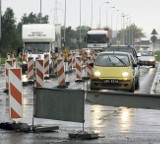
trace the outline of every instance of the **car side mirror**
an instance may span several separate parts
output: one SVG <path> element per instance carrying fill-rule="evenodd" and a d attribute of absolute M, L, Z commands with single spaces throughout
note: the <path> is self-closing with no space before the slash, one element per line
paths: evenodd
<path fill-rule="evenodd" d="M 133 66 L 134 68 L 137 67 L 137 63 L 133 63 Z"/>
<path fill-rule="evenodd" d="M 140 65 L 140 62 L 137 62 L 137 65 Z"/>

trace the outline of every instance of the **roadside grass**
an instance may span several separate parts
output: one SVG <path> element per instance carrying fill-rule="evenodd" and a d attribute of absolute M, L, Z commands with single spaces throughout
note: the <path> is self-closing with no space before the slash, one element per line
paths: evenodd
<path fill-rule="evenodd" d="M 160 51 L 156 51 L 155 54 L 156 56 L 157 54 L 156 59 L 158 61 L 160 61 Z"/>

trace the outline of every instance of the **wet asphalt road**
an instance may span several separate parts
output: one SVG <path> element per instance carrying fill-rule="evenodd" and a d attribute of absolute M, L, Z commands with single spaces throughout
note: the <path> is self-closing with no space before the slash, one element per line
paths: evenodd
<path fill-rule="evenodd" d="M 69 122 L 54 120 L 35 118 L 34 121 L 35 124 L 44 124 L 48 126 L 57 125 L 61 128 L 57 132 L 39 133 L 29 133 L 10 131 L 0 129 L 0 144 L 29 144 L 34 143 L 40 144 L 47 143 L 70 143 L 74 144 L 87 143 L 94 144 L 101 143 L 130 144 L 134 143 L 139 144 L 160 144 L 160 138 L 159 136 L 160 132 L 160 110 L 140 109 L 120 107 L 103 106 L 99 105 L 92 105 L 86 102 L 85 109 L 85 119 L 84 130 L 87 132 L 97 132 L 101 135 L 98 139 L 90 140 L 70 140 L 67 134 L 77 132 L 82 132 L 83 125 L 81 123 Z M 20 122 L 27 123 L 30 125 L 32 124 L 33 106 L 33 85 L 23 86 L 24 108 L 24 117 L 18 121 Z M 141 67 L 140 89 L 134 93 L 149 93 L 150 91 L 153 79 L 156 72 L 156 68 L 145 67 Z M 6 122 L 10 121 L 8 108 L 9 102 L 9 96 L 5 93 L 3 91 L 5 87 L 5 80 L 4 75 L 0 75 L 0 122 Z M 84 84 L 74 83 L 74 74 L 70 74 L 69 79 L 71 83 L 68 88 L 81 89 L 87 89 L 89 82 Z M 57 79 L 52 79 L 45 81 L 45 87 L 53 87 L 57 86 Z"/>

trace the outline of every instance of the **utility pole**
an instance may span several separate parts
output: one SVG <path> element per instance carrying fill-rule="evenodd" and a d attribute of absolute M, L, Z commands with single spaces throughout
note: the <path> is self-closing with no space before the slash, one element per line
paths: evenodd
<path fill-rule="evenodd" d="M 40 23 L 42 23 L 42 0 L 40 0 Z"/>

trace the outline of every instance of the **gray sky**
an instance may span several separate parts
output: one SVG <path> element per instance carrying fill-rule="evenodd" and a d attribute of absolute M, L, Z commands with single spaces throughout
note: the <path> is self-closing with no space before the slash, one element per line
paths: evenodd
<path fill-rule="evenodd" d="M 153 28 L 155 28 L 159 34 L 160 32 L 160 0 L 105 0 L 93 0 L 93 13 L 91 12 L 92 4 L 91 6 L 92 0 L 81 0 L 81 25 L 86 25 L 91 26 L 91 22 L 92 23 L 92 27 L 97 27 L 101 22 L 101 27 L 107 26 L 106 25 L 106 24 L 113 28 L 114 30 L 119 29 L 124 26 L 129 25 L 129 20 L 130 22 L 131 23 L 135 23 L 138 27 L 142 28 L 144 33 L 148 35 L 152 32 Z M 40 0 L 2 0 L 2 12 L 3 14 L 7 7 L 11 7 L 13 10 L 17 19 L 17 22 L 19 22 L 21 18 L 24 13 L 28 14 L 31 12 L 36 13 L 36 14 L 40 12 Z M 66 26 L 71 26 L 74 28 L 80 25 L 80 0 L 66 0 L 67 5 L 66 12 Z M 49 15 L 50 19 L 49 20 L 52 24 L 54 20 L 54 16 L 55 0 L 42 0 L 42 12 L 43 16 L 45 15 Z M 57 8 L 60 9 L 57 11 L 58 23 L 64 24 L 64 6 L 65 0 L 57 0 L 58 2 Z M 126 16 L 127 15 L 124 19 L 125 24 L 123 26 L 123 21 L 122 14 L 123 12 Z M 101 21 L 99 21 L 99 10 L 101 10 Z M 93 19 L 91 19 L 91 14 L 93 14 Z M 115 6 L 114 7 L 116 8 L 109 8 L 111 7 Z M 104 2 L 109 2 L 109 4 L 108 4 Z"/>

